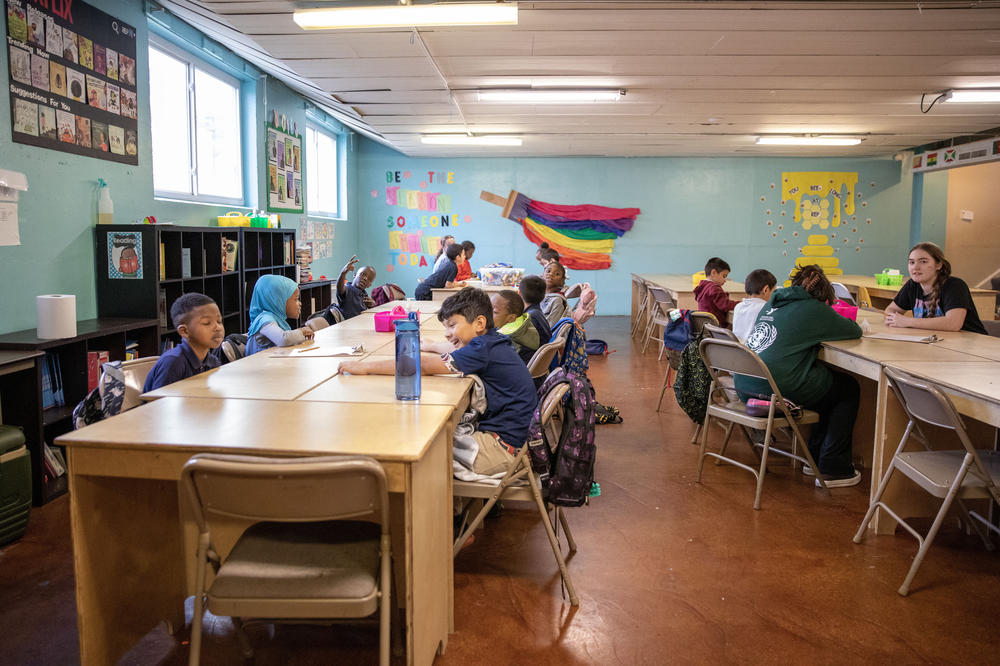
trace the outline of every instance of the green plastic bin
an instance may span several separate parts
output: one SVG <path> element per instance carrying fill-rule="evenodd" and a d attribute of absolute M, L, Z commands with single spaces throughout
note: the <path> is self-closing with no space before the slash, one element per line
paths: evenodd
<path fill-rule="evenodd" d="M 31 505 L 31 468 L 29 454 L 25 445 L 25 438 L 20 428 L 12 426 L 0 425 L 0 545 L 17 540 L 25 533 L 29 520 Z"/>

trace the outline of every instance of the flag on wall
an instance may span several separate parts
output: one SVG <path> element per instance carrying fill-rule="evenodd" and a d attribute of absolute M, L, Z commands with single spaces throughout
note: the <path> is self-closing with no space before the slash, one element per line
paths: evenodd
<path fill-rule="evenodd" d="M 588 204 L 576 205 L 553 204 L 531 199 L 525 195 L 512 190 L 506 198 L 485 191 L 481 192 L 481 199 L 503 207 L 502 216 L 520 224 L 526 237 L 538 246 L 545 242 L 560 254 L 561 263 L 569 268 L 588 270 L 606 269 L 610 267 L 615 240 L 631 229 L 641 209 L 635 208 L 613 208 Z"/>

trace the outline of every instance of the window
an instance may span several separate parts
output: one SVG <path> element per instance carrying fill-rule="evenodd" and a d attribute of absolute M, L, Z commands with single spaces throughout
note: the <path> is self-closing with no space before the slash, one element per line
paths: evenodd
<path fill-rule="evenodd" d="M 312 124 L 307 124 L 305 152 L 307 204 L 309 214 L 337 218 L 341 218 L 340 199 L 341 184 L 339 176 L 339 163 L 338 136 L 330 133 Z"/>
<path fill-rule="evenodd" d="M 151 37 L 149 50 L 150 94 L 154 192 L 156 196 L 210 202 L 243 205 L 244 199 L 239 80 L 204 64 L 161 40 Z"/>

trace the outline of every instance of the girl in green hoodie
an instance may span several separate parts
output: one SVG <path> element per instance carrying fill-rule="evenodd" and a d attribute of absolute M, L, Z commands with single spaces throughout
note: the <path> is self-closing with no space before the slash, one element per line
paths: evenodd
<path fill-rule="evenodd" d="M 808 447 L 830 487 L 857 485 L 862 477 L 852 464 L 852 432 L 858 409 L 860 390 L 857 381 L 847 374 L 834 371 L 817 360 L 820 342 L 860 338 L 863 332 L 856 323 L 836 313 L 829 305 L 835 301 L 833 287 L 818 265 L 806 265 L 792 277 L 792 287 L 777 289 L 761 310 L 745 344 L 765 361 L 783 397 L 819 413 L 820 421 L 813 425 Z M 735 384 L 740 394 L 770 396 L 770 389 L 767 381 L 736 375 Z M 815 472 L 807 467 L 803 470 L 807 475 Z"/>

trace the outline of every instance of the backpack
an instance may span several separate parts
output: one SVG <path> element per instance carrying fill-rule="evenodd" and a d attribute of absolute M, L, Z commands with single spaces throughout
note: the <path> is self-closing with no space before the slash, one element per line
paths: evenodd
<path fill-rule="evenodd" d="M 539 397 L 544 398 L 552 389 L 561 384 L 569 384 L 569 390 L 563 398 L 564 412 L 564 422 L 560 431 L 558 442 L 546 441 L 547 434 L 541 426 L 541 414 L 543 399 L 539 400 L 529 427 L 529 452 L 532 468 L 539 477 L 544 500 L 554 505 L 575 507 L 583 505 L 591 494 L 594 483 L 594 468 L 596 456 L 595 431 L 595 403 L 593 386 L 586 377 L 571 373 L 560 367 L 550 374 L 539 391 Z"/>
<path fill-rule="evenodd" d="M 560 367 L 564 368 L 568 373 L 585 376 L 589 367 L 586 346 L 586 336 L 582 328 L 569 316 L 558 321 L 553 328 L 552 342 L 556 339 L 559 328 L 566 323 L 570 326 L 569 334 L 562 352 L 553 359 L 550 370 Z"/>
<path fill-rule="evenodd" d="M 674 382 L 674 391 L 679 406 L 695 423 L 700 424 L 704 422 L 708 404 L 711 381 L 711 377 L 701 357 L 699 350 L 700 339 L 691 340 L 681 353 L 679 365 Z"/>
<path fill-rule="evenodd" d="M 397 285 L 392 283 L 387 283 L 372 290 L 371 297 L 377 306 L 396 300 L 405 300 L 406 294 L 404 290 Z"/>
<path fill-rule="evenodd" d="M 126 383 L 121 361 L 113 361 L 102 364 L 102 374 L 97 386 L 79 403 L 75 406 L 72 415 L 74 429 L 78 429 L 115 415 L 121 412 L 125 397 Z"/>
<path fill-rule="evenodd" d="M 663 342 L 665 347 L 670 350 L 679 351 L 683 351 L 692 339 L 692 331 L 690 319 L 690 310 L 686 309 L 678 310 L 680 316 L 670 321 L 664 328 L 664 334 Z"/>
<path fill-rule="evenodd" d="M 222 365 L 238 360 L 244 357 L 248 338 L 243 334 L 230 334 L 225 337 L 220 347 L 210 352 L 216 356 Z"/>
<path fill-rule="evenodd" d="M 586 341 L 586 351 L 588 355 L 605 355 L 609 354 L 607 342 L 599 339 L 591 339 Z"/>

